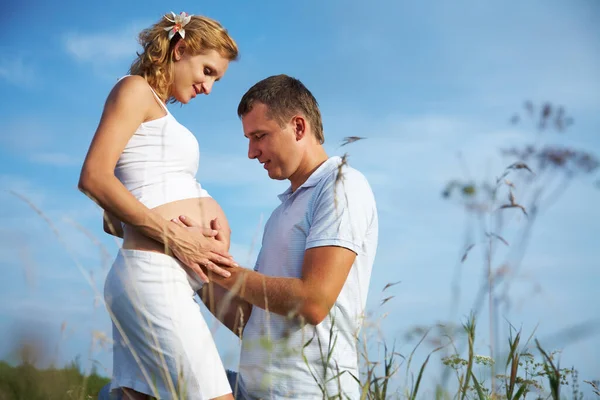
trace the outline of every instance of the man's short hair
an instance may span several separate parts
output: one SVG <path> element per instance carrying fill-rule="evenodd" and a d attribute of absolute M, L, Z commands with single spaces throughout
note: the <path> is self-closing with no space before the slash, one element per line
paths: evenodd
<path fill-rule="evenodd" d="M 301 112 L 306 117 L 312 128 L 313 132 L 319 143 L 324 144 L 324 139 L 323 128 L 321 115 L 318 104 L 315 98 L 300 80 L 283 74 L 266 78 L 253 85 L 244 95 L 240 101 L 237 112 L 240 118 L 249 113 L 252 109 L 255 102 L 264 103 L 268 109 L 268 117 L 274 119 L 281 125 L 285 124 L 295 113 Z"/>

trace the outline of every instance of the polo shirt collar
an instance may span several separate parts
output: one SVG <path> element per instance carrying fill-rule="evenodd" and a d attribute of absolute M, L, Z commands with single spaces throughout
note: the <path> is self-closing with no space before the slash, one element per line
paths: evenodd
<path fill-rule="evenodd" d="M 297 188 L 295 192 L 292 192 L 291 184 L 287 189 L 287 190 L 277 196 L 281 202 L 285 201 L 298 191 L 303 188 L 307 188 L 316 186 L 322 179 L 338 168 L 341 162 L 341 157 L 337 156 L 333 156 L 329 158 L 317 168 L 301 186 Z"/>

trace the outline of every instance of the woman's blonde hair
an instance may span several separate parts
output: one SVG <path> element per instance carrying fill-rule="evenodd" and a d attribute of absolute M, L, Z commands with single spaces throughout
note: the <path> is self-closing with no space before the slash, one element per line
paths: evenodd
<path fill-rule="evenodd" d="M 138 39 L 143 49 L 142 53 L 137 53 L 137 57 L 130 67 L 129 74 L 143 76 L 164 102 L 176 102 L 169 92 L 173 79 L 173 48 L 180 39 L 185 41 L 185 52 L 195 55 L 215 49 L 219 54 L 230 61 L 236 60 L 238 56 L 238 48 L 235 42 L 229 35 L 227 31 L 219 22 L 204 16 L 193 15 L 190 20 L 185 26 L 185 40 L 177 32 L 169 41 L 169 32 L 164 29 L 174 25 L 165 16 L 155 24 L 141 32 Z"/>

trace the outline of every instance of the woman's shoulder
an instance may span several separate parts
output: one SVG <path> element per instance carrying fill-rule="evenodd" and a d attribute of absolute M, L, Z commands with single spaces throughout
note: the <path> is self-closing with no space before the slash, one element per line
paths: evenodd
<path fill-rule="evenodd" d="M 150 105 L 154 101 L 152 91 L 150 86 L 144 77 L 136 75 L 127 75 L 118 80 L 112 89 L 108 97 L 109 101 L 120 103 L 124 103 L 137 104 L 138 106 L 145 105 Z"/>
<path fill-rule="evenodd" d="M 137 75 L 126 75 L 121 77 L 113 87 L 113 91 L 124 91 L 122 90 L 130 91 L 148 94 L 152 92 L 150 92 L 151 87 L 144 77 Z"/>

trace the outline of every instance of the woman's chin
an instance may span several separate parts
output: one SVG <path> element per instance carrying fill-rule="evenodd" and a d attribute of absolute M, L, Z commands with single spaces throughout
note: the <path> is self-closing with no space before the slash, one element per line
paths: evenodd
<path fill-rule="evenodd" d="M 193 96 L 186 95 L 188 96 L 180 95 L 173 95 L 176 101 L 182 104 L 188 104 L 193 98 Z"/>

